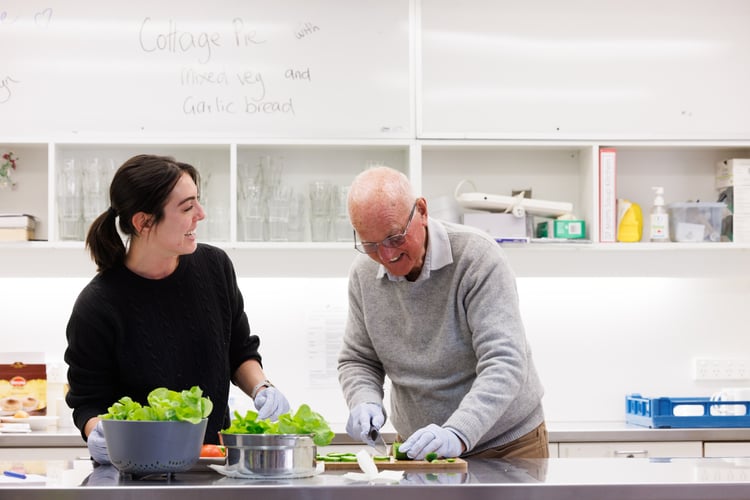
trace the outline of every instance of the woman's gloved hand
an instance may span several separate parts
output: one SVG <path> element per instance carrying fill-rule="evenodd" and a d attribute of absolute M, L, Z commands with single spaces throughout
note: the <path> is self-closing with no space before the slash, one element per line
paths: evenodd
<path fill-rule="evenodd" d="M 257 419 L 261 420 L 269 418 L 273 421 L 277 421 L 279 416 L 290 411 L 290 407 L 289 403 L 283 394 L 275 387 L 271 386 L 266 388 L 258 393 L 255 397 L 254 402 L 258 415 Z"/>
<path fill-rule="evenodd" d="M 346 427 L 346 432 L 350 437 L 366 442 L 371 426 L 378 430 L 385 424 L 385 415 L 382 406 L 376 403 L 360 403 L 351 410 Z"/>
<path fill-rule="evenodd" d="M 431 424 L 416 431 L 405 441 L 399 446 L 399 451 L 406 453 L 409 458 L 416 460 L 423 460 L 428 453 L 435 452 L 441 457 L 457 457 L 462 453 L 463 445 L 459 437 L 452 430 L 434 424 Z"/>
<path fill-rule="evenodd" d="M 112 465 L 99 465 L 95 464 L 91 473 L 81 484 L 83 486 L 117 486 L 120 481 L 120 471 Z"/>
<path fill-rule="evenodd" d="M 109 464 L 111 463 L 103 430 L 102 422 L 98 421 L 96 425 L 89 434 L 87 440 L 87 446 L 90 454 L 94 461 L 100 464 Z"/>

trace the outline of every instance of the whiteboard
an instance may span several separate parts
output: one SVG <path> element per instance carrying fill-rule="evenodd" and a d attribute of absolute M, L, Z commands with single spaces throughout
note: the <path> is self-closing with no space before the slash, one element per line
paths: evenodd
<path fill-rule="evenodd" d="M 118 3 L 89 0 L 11 0 L 0 4 L 0 134 L 5 137 L 64 138 L 71 136 L 184 137 L 331 137 L 394 138 L 414 136 L 410 94 L 410 3 L 400 0 L 367 1 L 363 0 L 232 0 L 130 0 Z"/>
<path fill-rule="evenodd" d="M 417 137 L 597 139 L 601 138 L 638 139 L 750 139 L 750 3 L 746 0 L 565 0 L 422 0 L 418 7 L 419 37 L 418 42 Z"/>

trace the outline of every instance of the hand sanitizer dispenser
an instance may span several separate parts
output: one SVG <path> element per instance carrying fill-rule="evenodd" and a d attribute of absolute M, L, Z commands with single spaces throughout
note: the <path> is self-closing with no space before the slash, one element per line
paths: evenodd
<path fill-rule="evenodd" d="M 653 187 L 655 194 L 655 198 L 650 216 L 649 235 L 650 242 L 670 242 L 669 231 L 669 215 L 664 204 L 664 200 L 663 195 L 664 191 L 663 187 Z"/>

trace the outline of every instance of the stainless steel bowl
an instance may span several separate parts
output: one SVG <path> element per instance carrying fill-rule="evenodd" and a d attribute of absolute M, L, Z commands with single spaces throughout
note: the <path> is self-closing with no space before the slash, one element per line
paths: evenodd
<path fill-rule="evenodd" d="M 222 444 L 227 448 L 226 470 L 247 476 L 290 477 L 303 477 L 315 475 L 316 470 L 316 447 L 310 435 L 236 434 L 220 433 Z"/>

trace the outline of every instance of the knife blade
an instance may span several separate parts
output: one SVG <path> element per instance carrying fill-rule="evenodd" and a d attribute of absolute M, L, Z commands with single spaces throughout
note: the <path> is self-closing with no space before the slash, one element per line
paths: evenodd
<path fill-rule="evenodd" d="M 380 454 L 383 456 L 388 456 L 388 447 L 384 439 L 377 428 L 371 427 L 368 433 L 367 438 L 367 444 L 372 447 Z"/>

